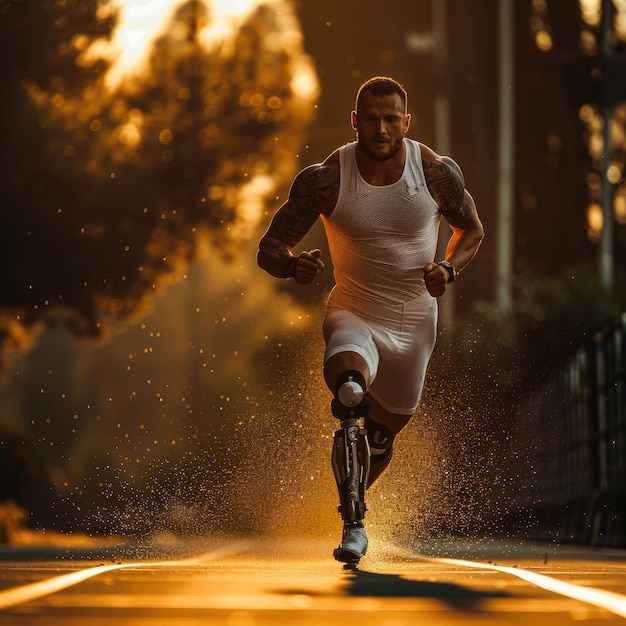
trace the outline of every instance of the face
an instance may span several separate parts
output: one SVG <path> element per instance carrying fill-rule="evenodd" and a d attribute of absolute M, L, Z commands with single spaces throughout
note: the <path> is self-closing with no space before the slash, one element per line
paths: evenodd
<path fill-rule="evenodd" d="M 404 102 L 398 94 L 383 96 L 374 95 L 369 92 L 364 92 L 361 97 L 357 111 L 352 113 L 352 124 L 357 133 L 358 146 L 374 161 L 385 161 L 394 157 L 402 149 L 403 138 L 408 129 L 411 115 L 405 114 Z"/>

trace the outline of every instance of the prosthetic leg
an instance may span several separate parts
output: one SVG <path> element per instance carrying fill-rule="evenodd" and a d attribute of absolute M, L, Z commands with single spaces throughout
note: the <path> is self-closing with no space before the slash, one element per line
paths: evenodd
<path fill-rule="evenodd" d="M 340 428 L 335 432 L 332 453 L 332 462 L 334 474 L 338 489 L 340 503 L 338 508 L 344 524 L 342 541 L 333 553 L 336 560 L 345 563 L 344 567 L 350 569 L 355 568 L 367 549 L 368 541 L 362 521 L 368 508 L 365 502 L 365 492 L 369 473 L 370 459 L 370 451 L 363 420 L 369 413 L 369 399 L 365 392 L 365 381 L 359 372 L 350 370 L 340 376 L 331 408 L 334 416 L 340 420 Z"/>

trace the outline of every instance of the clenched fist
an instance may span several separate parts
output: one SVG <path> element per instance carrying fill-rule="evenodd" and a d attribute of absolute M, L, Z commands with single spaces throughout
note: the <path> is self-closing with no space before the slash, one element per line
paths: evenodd
<path fill-rule="evenodd" d="M 449 276 L 448 270 L 444 267 L 435 263 L 427 263 L 423 268 L 426 287 L 429 293 L 434 297 L 439 297 L 444 295 L 448 284 Z"/>
<path fill-rule="evenodd" d="M 298 255 L 295 267 L 294 276 L 295 282 L 299 284 L 306 285 L 311 284 L 317 275 L 318 272 L 326 266 L 321 259 L 321 251 L 318 249 L 314 249 L 309 252 L 303 251 Z"/>

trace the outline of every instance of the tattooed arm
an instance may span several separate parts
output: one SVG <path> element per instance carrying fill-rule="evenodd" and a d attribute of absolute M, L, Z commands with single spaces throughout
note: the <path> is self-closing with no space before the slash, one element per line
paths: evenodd
<path fill-rule="evenodd" d="M 484 230 L 473 199 L 469 192 L 464 188 L 464 178 L 458 165 L 448 157 L 440 157 L 427 147 L 422 153 L 425 174 L 428 187 L 439 207 L 439 211 L 451 228 L 452 232 L 446 251 L 445 260 L 452 264 L 457 274 L 473 259 L 479 248 L 484 236 Z M 435 263 L 429 263 L 424 268 L 428 290 L 434 296 L 442 296 L 451 277 L 447 269 Z"/>
<path fill-rule="evenodd" d="M 484 237 L 484 230 L 478 215 L 474 200 L 468 191 L 464 190 L 463 202 L 454 210 L 448 213 L 442 212 L 452 231 L 452 235 L 447 246 L 445 259 L 453 263 L 458 273 L 472 260 L 481 244 Z"/>
<path fill-rule="evenodd" d="M 257 261 L 260 267 L 276 278 L 294 278 L 299 284 L 308 284 L 312 282 L 320 269 L 324 267 L 319 250 L 301 253 L 297 256 L 293 256 L 292 249 L 308 232 L 321 214 L 330 215 L 336 202 L 339 185 L 339 173 L 338 160 L 333 154 L 323 164 L 310 166 L 298 174 L 291 187 L 288 199 L 277 211 L 267 231 L 260 241 Z"/>

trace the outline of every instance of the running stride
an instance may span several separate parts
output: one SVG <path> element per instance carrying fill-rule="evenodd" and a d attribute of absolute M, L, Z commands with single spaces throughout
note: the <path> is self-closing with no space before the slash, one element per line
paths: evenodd
<path fill-rule="evenodd" d="M 326 349 L 324 359 L 324 378 L 332 394 L 331 411 L 340 422 L 333 441 L 332 464 L 338 487 L 343 534 L 334 558 L 354 567 L 367 550 L 368 541 L 363 522 L 366 510 L 365 492 L 390 463 L 395 436 L 404 428 L 417 408 L 437 333 L 437 299 L 473 258 L 485 234 L 472 198 L 465 188 L 462 172 L 453 160 L 406 136 L 410 122 L 405 89 L 389 77 L 374 77 L 360 87 L 351 120 L 358 139 L 334 151 L 324 162 L 304 169 L 295 178 L 287 201 L 279 208 L 259 246 L 258 265 L 276 278 L 294 278 L 298 284 L 309 285 L 325 266 L 319 250 L 303 251 L 295 257 L 292 251 L 320 217 L 327 236 L 336 283 L 328 300 L 323 326 Z M 444 260 L 435 262 L 440 217 L 444 217 L 452 231 Z"/>

